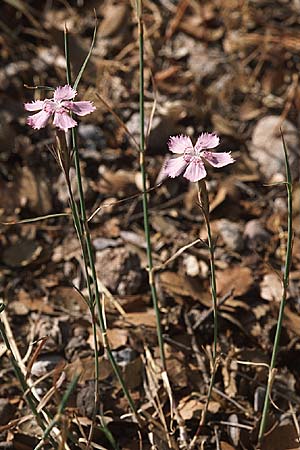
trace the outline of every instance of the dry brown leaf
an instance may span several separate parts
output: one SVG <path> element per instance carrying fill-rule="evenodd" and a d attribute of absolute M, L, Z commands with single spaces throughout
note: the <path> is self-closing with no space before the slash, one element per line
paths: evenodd
<path fill-rule="evenodd" d="M 270 274 L 265 274 L 263 279 L 260 285 L 260 291 L 261 297 L 265 300 L 271 301 L 275 301 L 279 302 L 281 300 L 282 294 L 282 284 L 278 276 L 274 273 L 268 273 Z"/>
<path fill-rule="evenodd" d="M 220 443 L 221 450 L 235 450 L 233 446 L 226 442 L 222 441 Z"/>
<path fill-rule="evenodd" d="M 56 306 L 61 307 L 75 314 L 82 313 L 87 311 L 88 307 L 81 295 L 73 287 L 67 286 L 58 286 L 52 290 L 51 295 L 51 300 Z"/>
<path fill-rule="evenodd" d="M 53 307 L 50 303 L 46 303 L 45 300 L 37 298 L 32 298 L 28 295 L 20 301 L 27 307 L 29 311 L 35 311 L 42 312 L 48 314 L 52 314 L 53 312 Z"/>
<path fill-rule="evenodd" d="M 42 252 L 43 248 L 36 241 L 24 239 L 22 239 L 15 243 L 16 244 L 11 245 L 4 250 L 2 255 L 2 259 L 3 263 L 10 267 L 24 267 L 36 261 L 40 256 Z"/>
<path fill-rule="evenodd" d="M 57 263 L 63 260 L 65 261 L 69 261 L 73 259 L 73 258 L 80 259 L 81 254 L 80 245 L 77 238 L 70 236 L 68 236 L 63 242 L 61 245 L 58 245 L 54 248 L 52 258 L 53 262 Z"/>
<path fill-rule="evenodd" d="M 295 427 L 291 424 L 281 426 L 277 427 L 273 430 L 271 432 L 267 433 L 262 443 L 261 450 L 299 450 L 300 448 L 298 437 Z"/>
<path fill-rule="evenodd" d="M 19 184 L 19 190 L 20 202 L 22 206 L 27 206 L 38 215 L 46 214 L 50 212 L 52 208 L 51 196 L 49 186 L 46 181 L 42 174 L 39 174 L 39 172 L 33 172 L 28 166 L 24 166 L 20 175 Z"/>
<path fill-rule="evenodd" d="M 104 172 L 101 176 L 99 183 L 94 185 L 95 191 L 96 189 L 103 194 L 107 194 L 111 196 L 117 194 L 121 196 L 127 196 L 136 193 L 135 182 L 135 173 L 131 172 L 121 169 L 116 171 L 112 171 L 106 168 Z"/>
<path fill-rule="evenodd" d="M 229 292 L 229 291 L 234 290 L 234 296 L 241 296 L 247 293 L 253 284 L 254 281 L 252 271 L 247 267 L 239 267 L 237 266 L 226 269 L 222 271 L 217 271 L 216 275 L 217 281 L 217 293 L 222 296 Z"/>
<path fill-rule="evenodd" d="M 156 322 L 155 313 L 153 309 L 154 308 L 150 308 L 145 311 L 135 312 L 131 312 L 126 314 L 126 321 L 131 323 L 136 326 L 141 325 L 150 327 L 154 327 L 156 326 Z"/>
<path fill-rule="evenodd" d="M 215 130 L 218 130 L 218 133 L 230 136 L 235 136 L 235 130 L 233 125 L 230 120 L 219 114 L 213 112 L 212 117 L 212 122 Z"/>
<path fill-rule="evenodd" d="M 137 358 L 136 358 L 132 361 L 128 362 L 122 369 L 124 380 L 128 389 L 136 389 L 141 385 L 142 381 L 143 365 L 142 361 L 140 357 L 139 357 Z"/>
<path fill-rule="evenodd" d="M 284 320 L 283 322 L 285 327 L 293 332 L 298 336 L 300 336 L 300 318 L 299 314 L 294 313 L 288 306 L 286 306 L 284 312 Z"/>
<path fill-rule="evenodd" d="M 261 107 L 259 103 L 254 101 L 251 99 L 246 98 L 245 102 L 241 105 L 240 110 L 240 119 L 243 121 L 247 121 L 252 120 L 256 118 L 264 113 L 266 109 Z"/>
<path fill-rule="evenodd" d="M 178 353 L 172 352 L 172 356 L 167 359 L 167 370 L 169 374 L 171 380 L 174 385 L 177 386 L 184 388 L 188 385 L 188 378 L 187 374 L 186 367 L 184 364 L 184 359 L 182 354 Z"/>
<path fill-rule="evenodd" d="M 124 329 L 118 328 L 107 329 L 107 335 L 112 349 L 115 349 L 122 346 L 125 346 L 127 342 L 128 336 L 128 330 L 123 328 Z"/>
<path fill-rule="evenodd" d="M 295 217 L 299 215 L 300 211 L 300 184 L 297 180 L 293 185 L 293 190 L 292 194 L 293 202 L 293 214 Z"/>
<path fill-rule="evenodd" d="M 178 406 L 178 410 L 184 420 L 189 420 L 195 417 L 199 418 L 203 409 L 205 406 L 205 402 L 203 402 L 198 398 L 193 398 L 189 396 L 181 399 Z M 209 403 L 208 411 L 211 413 L 217 413 L 220 409 L 220 403 L 216 401 L 212 400 Z"/>
<path fill-rule="evenodd" d="M 226 198 L 228 192 L 227 185 L 223 184 L 222 184 L 216 195 L 213 200 L 210 204 L 210 211 L 212 211 L 218 206 L 222 203 L 223 203 Z"/>
<path fill-rule="evenodd" d="M 222 367 L 222 371 L 224 387 L 225 392 L 229 397 L 233 397 L 235 396 L 237 392 L 236 377 L 235 370 L 232 370 L 235 363 L 233 362 L 232 362 L 229 367 L 229 364 L 224 364 Z"/>
<path fill-rule="evenodd" d="M 66 370 L 67 377 L 70 382 L 74 377 L 74 375 L 80 373 L 80 377 L 79 382 L 83 383 L 87 381 L 94 380 L 95 374 L 95 363 L 93 357 L 89 357 L 85 358 L 79 358 L 67 365 Z M 111 365 L 107 359 L 103 355 L 99 359 L 99 380 L 101 381 L 107 379 L 111 375 L 112 371 Z"/>
<path fill-rule="evenodd" d="M 105 6 L 101 8 L 101 14 L 104 16 L 100 23 L 98 30 L 99 36 L 101 38 L 112 36 L 120 32 L 120 30 L 123 26 L 129 15 L 128 6 L 126 3 L 112 4 L 111 5 L 109 1 Z"/>
<path fill-rule="evenodd" d="M 195 301 L 200 299 L 201 286 L 197 287 L 197 280 L 193 279 L 191 280 L 187 277 L 178 273 L 173 272 L 169 271 L 166 271 L 160 274 L 160 279 L 161 285 L 166 292 L 172 295 L 185 296 L 192 297 Z"/>
<path fill-rule="evenodd" d="M 181 399 L 178 406 L 178 410 L 183 420 L 188 420 L 192 419 L 195 414 L 199 418 L 204 405 L 198 398 L 194 398 L 186 397 L 182 399 Z"/>

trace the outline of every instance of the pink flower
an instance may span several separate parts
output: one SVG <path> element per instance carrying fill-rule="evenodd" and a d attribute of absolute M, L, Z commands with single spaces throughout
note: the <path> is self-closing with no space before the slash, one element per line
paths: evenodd
<path fill-rule="evenodd" d="M 205 178 L 207 174 L 204 165 L 204 161 L 210 163 L 213 167 L 220 168 L 236 161 L 231 157 L 230 153 L 220 153 L 212 152 L 207 150 L 218 146 L 220 141 L 217 135 L 209 133 L 202 133 L 193 147 L 191 139 L 187 136 L 181 135 L 170 137 L 168 144 L 169 150 L 174 153 L 183 155 L 169 160 L 168 160 L 164 168 L 164 175 L 174 178 L 178 176 L 184 172 L 183 176 L 190 181 L 195 182 Z"/>
<path fill-rule="evenodd" d="M 27 122 L 28 125 L 35 129 L 40 129 L 46 126 L 51 116 L 54 115 L 54 119 L 53 122 L 56 127 L 66 132 L 68 129 L 76 126 L 77 122 L 71 117 L 70 112 L 72 112 L 80 116 L 84 116 L 92 112 L 96 109 L 90 101 L 84 101 L 74 102 L 73 100 L 77 93 L 71 86 L 67 85 L 63 86 L 60 86 L 56 88 L 52 99 L 39 100 L 29 103 L 25 103 L 24 106 L 27 111 L 41 111 L 28 117 Z"/>

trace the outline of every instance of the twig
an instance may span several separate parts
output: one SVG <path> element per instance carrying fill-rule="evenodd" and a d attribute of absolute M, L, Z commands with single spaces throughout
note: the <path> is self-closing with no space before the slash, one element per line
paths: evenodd
<path fill-rule="evenodd" d="M 170 39 L 176 30 L 181 20 L 184 15 L 187 8 L 190 2 L 190 0 L 181 0 L 177 7 L 177 10 L 175 16 L 171 21 L 170 25 L 166 33 L 166 39 Z"/>
<path fill-rule="evenodd" d="M 212 424 L 217 424 L 224 425 L 237 428 L 244 429 L 250 431 L 254 430 L 252 426 L 238 423 L 235 423 L 227 421 L 213 421 Z"/>
<path fill-rule="evenodd" d="M 200 317 L 193 325 L 193 330 L 195 330 L 202 324 L 206 321 L 213 312 L 214 311 L 213 307 L 210 307 L 208 310 L 203 312 Z M 233 295 L 234 289 L 232 289 L 222 297 L 219 301 L 218 307 L 220 308 L 221 304 L 222 305 Z"/>
<path fill-rule="evenodd" d="M 169 258 L 164 262 L 154 267 L 153 269 L 155 272 L 160 270 L 164 268 L 170 263 L 176 259 L 183 253 L 188 249 L 203 241 L 199 238 L 192 242 L 182 247 L 178 250 Z"/>
<path fill-rule="evenodd" d="M 139 145 L 134 136 L 129 130 L 124 122 L 120 117 L 107 102 L 99 93 L 95 93 L 98 98 L 105 106 L 119 124 L 125 131 L 127 135 L 131 138 L 137 150 L 139 150 Z"/>
<path fill-rule="evenodd" d="M 197 362 L 199 369 L 203 376 L 204 380 L 206 384 L 209 384 L 209 378 L 203 359 L 200 355 L 201 355 L 194 332 L 193 328 L 192 326 L 187 312 L 185 312 L 184 317 L 188 333 L 191 338 L 191 343 Z"/>
<path fill-rule="evenodd" d="M 104 203 L 95 210 L 90 216 L 87 220 L 89 222 L 93 219 L 95 215 L 99 213 L 103 208 L 111 207 L 119 204 L 124 203 L 137 198 L 142 197 L 143 194 L 139 192 L 139 193 L 134 194 L 125 198 L 115 201 L 107 203 Z M 148 193 L 156 189 L 162 185 L 162 183 L 158 183 L 158 184 L 148 189 L 147 190 L 146 192 Z"/>

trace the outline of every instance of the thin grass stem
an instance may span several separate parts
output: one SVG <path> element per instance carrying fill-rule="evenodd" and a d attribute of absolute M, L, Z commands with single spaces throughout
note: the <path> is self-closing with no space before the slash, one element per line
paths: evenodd
<path fill-rule="evenodd" d="M 160 311 L 158 301 L 158 297 L 155 284 L 153 265 L 152 250 L 150 231 L 149 214 L 147 188 L 147 174 L 145 164 L 145 119 L 144 96 L 144 31 L 142 11 L 142 0 L 137 0 L 136 4 L 138 21 L 139 47 L 139 103 L 140 125 L 140 144 L 139 148 L 140 152 L 140 169 L 142 177 L 142 187 L 143 193 L 142 197 L 143 211 L 144 228 L 147 251 L 147 257 L 149 277 L 149 282 L 154 309 L 155 311 L 158 342 L 163 370 L 166 373 L 166 359 L 164 349 L 164 343 L 161 324 Z"/>
<path fill-rule="evenodd" d="M 274 339 L 271 361 L 269 368 L 269 374 L 262 415 L 258 438 L 258 444 L 260 445 L 262 441 L 267 424 L 268 415 L 271 398 L 271 395 L 275 374 L 276 361 L 279 348 L 284 313 L 284 309 L 286 304 L 290 272 L 290 268 L 292 260 L 293 229 L 293 224 L 292 217 L 293 213 L 292 190 L 292 181 L 289 163 L 287 150 L 283 134 L 282 135 L 282 139 L 285 158 L 286 178 L 287 199 L 288 209 L 288 215 L 287 232 L 288 234 L 286 250 L 285 264 L 282 283 L 283 282 L 282 296 L 278 316 L 275 338 Z"/>

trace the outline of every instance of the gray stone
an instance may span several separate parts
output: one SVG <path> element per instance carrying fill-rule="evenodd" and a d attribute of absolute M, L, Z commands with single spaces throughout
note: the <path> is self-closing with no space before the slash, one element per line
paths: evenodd
<path fill-rule="evenodd" d="M 62 355 L 54 354 L 46 354 L 41 356 L 38 360 L 34 362 L 31 371 L 32 376 L 40 377 L 44 375 L 55 368 L 58 364 L 66 361 L 60 356 Z"/>
<path fill-rule="evenodd" d="M 218 228 L 221 236 L 224 242 L 229 249 L 234 251 L 239 252 L 243 249 L 244 245 L 242 233 L 241 229 L 239 224 L 230 221 L 226 219 L 221 219 L 218 224 Z"/>
<path fill-rule="evenodd" d="M 279 116 L 271 115 L 273 116 L 267 116 L 259 120 L 253 131 L 252 138 L 252 142 L 249 148 L 250 156 L 257 161 L 259 170 L 266 180 L 279 181 L 285 180 L 285 160 L 282 140 L 279 127 L 281 127 L 289 154 L 289 162 L 291 167 L 293 178 L 299 176 L 299 133 L 296 127 L 290 121 L 286 120 L 282 123 Z"/>
<path fill-rule="evenodd" d="M 247 222 L 245 226 L 243 235 L 245 239 L 246 244 L 249 249 L 258 251 L 262 249 L 267 246 L 270 240 L 270 234 L 265 229 L 261 223 L 258 219 L 254 219 Z"/>
<path fill-rule="evenodd" d="M 144 278 L 144 272 L 140 264 L 140 259 L 137 254 L 128 252 L 127 248 L 121 247 L 116 248 L 109 248 L 96 252 L 96 269 L 100 276 L 101 280 L 104 284 L 112 293 L 116 293 L 120 295 L 132 295 L 139 292 Z"/>

